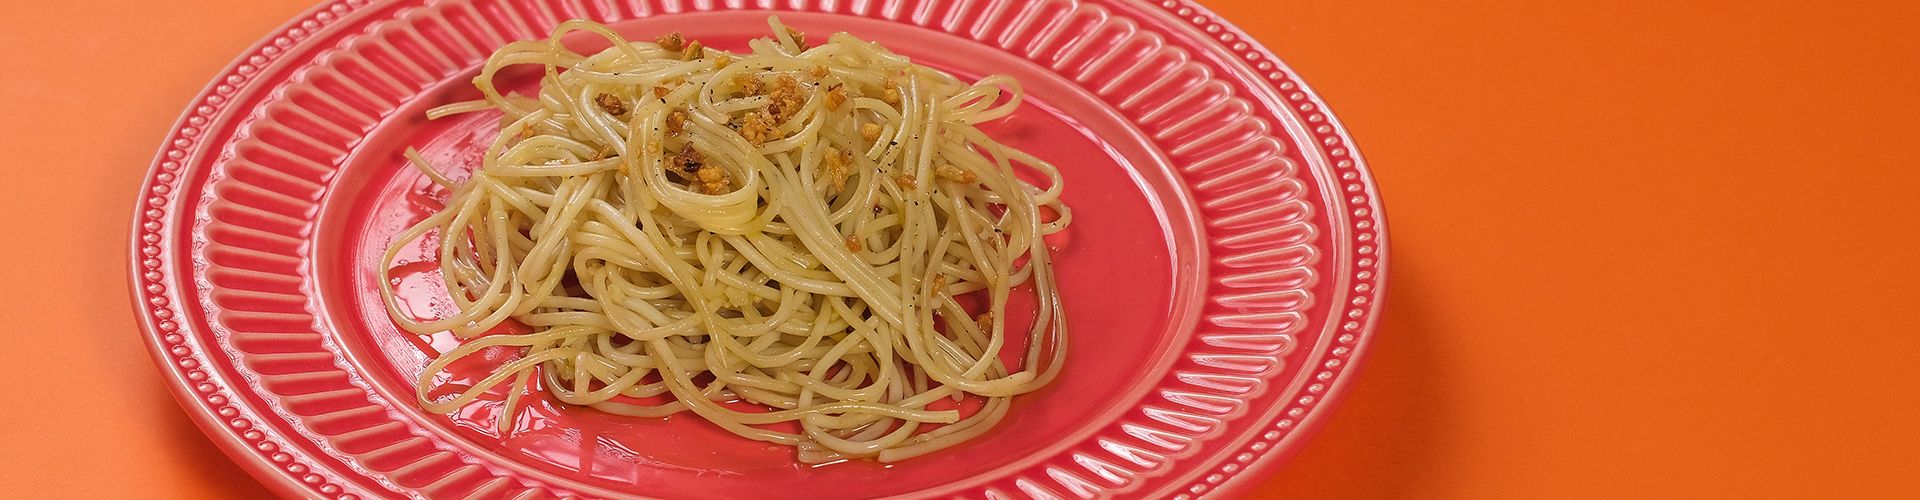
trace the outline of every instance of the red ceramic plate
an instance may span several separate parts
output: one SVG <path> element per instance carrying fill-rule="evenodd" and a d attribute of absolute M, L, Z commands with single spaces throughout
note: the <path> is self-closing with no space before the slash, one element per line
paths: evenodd
<path fill-rule="evenodd" d="M 1266 50 L 1207 11 L 1184 1 L 1074 0 L 510 0 L 353 2 L 318 6 L 250 49 L 199 96 L 172 132 L 144 184 L 132 242 L 132 280 L 147 342 L 184 408 L 232 457 L 281 494 L 334 497 L 816 497 L 946 496 L 1055 498 L 1100 496 L 1189 497 L 1232 494 L 1295 450 L 1344 390 L 1373 330 L 1385 274 L 1385 234 L 1372 182 L 1350 140 L 1317 98 Z M 424 109 L 474 95 L 468 82 L 487 53 L 508 40 L 540 37 L 569 17 L 596 19 L 634 37 L 676 30 L 715 46 L 736 49 L 764 31 L 769 12 L 808 32 L 848 31 L 965 78 L 1007 72 L 1022 81 L 1032 104 L 987 132 L 1060 165 L 1076 220 L 1064 238 L 1051 239 L 1073 339 L 1064 373 L 1044 390 L 1016 398 L 1012 413 L 995 430 L 965 445 L 893 465 L 859 461 L 812 467 L 795 463 L 790 449 L 736 438 L 694 417 L 633 420 L 537 400 L 507 434 L 491 430 L 496 405 L 478 404 L 454 416 L 432 415 L 415 408 L 410 385 L 438 341 L 403 334 L 386 318 L 373 284 L 379 253 L 396 232 L 435 207 L 399 154 L 410 145 L 447 164 L 472 164 L 496 123 L 483 116 L 428 122 Z M 444 291 L 425 279 L 402 279 L 403 296 L 425 309 Z"/>

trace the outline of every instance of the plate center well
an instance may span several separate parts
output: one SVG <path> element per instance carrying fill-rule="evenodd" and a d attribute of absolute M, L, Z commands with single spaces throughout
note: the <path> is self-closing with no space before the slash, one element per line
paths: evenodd
<path fill-rule="evenodd" d="M 414 407 L 412 385 L 430 358 L 412 334 L 399 330 L 387 317 L 375 288 L 381 254 L 394 235 L 439 207 L 425 192 L 426 179 L 405 165 L 400 152 L 412 146 L 445 172 L 470 170 L 497 129 L 497 115 L 477 114 L 434 121 L 424 119 L 426 108 L 478 96 L 468 82 L 475 69 L 450 76 L 390 113 L 355 150 L 333 182 L 320 210 L 314 249 L 320 305 L 330 311 L 328 330 L 369 384 L 413 419 L 475 452 L 497 455 L 529 472 L 588 489 L 646 494 L 650 484 L 673 484 L 723 497 L 832 491 L 840 495 L 875 496 L 918 491 L 968 479 L 1039 456 L 1103 425 L 1162 377 L 1170 361 L 1170 349 L 1190 333 L 1202 274 L 1196 228 L 1166 161 L 1128 121 L 1070 82 L 1017 56 L 972 41 L 910 25 L 833 16 L 781 13 L 783 21 L 816 35 L 842 30 L 878 42 L 917 61 L 972 79 L 991 73 L 1010 73 L 1023 83 L 1029 100 L 1016 115 L 983 128 L 995 138 L 1057 164 L 1066 180 L 1065 198 L 1076 218 L 1064 237 L 1051 240 L 1072 337 L 1065 371 L 1050 387 L 1016 398 L 1008 417 L 991 432 L 959 447 L 889 466 L 862 460 L 816 467 L 795 463 L 792 449 L 739 438 L 688 413 L 661 419 L 622 417 L 529 397 L 511 433 L 492 429 L 497 404 L 478 403 L 452 415 L 427 414 Z M 632 39 L 645 40 L 665 31 L 680 31 L 711 46 L 740 51 L 746 39 L 767 34 L 763 12 L 718 12 L 636 20 L 614 26 Z M 443 307 L 445 292 L 433 272 L 401 282 L 401 295 L 424 310 Z M 536 83 L 520 73 L 497 83 L 527 93 Z"/>

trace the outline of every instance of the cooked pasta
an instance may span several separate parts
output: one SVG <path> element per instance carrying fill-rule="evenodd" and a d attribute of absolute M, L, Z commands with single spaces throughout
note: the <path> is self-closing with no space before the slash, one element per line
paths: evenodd
<path fill-rule="evenodd" d="M 427 239 L 457 310 L 441 318 L 417 319 L 400 308 L 386 279 L 381 290 L 394 321 L 421 335 L 450 331 L 462 342 L 427 365 L 416 387 L 421 406 L 447 414 L 505 386 L 507 397 L 497 425 L 507 429 L 522 396 L 537 384 L 557 401 L 616 414 L 649 417 L 689 411 L 741 437 L 793 446 L 804 463 L 865 457 L 890 462 L 938 450 L 984 433 L 1006 414 L 1012 397 L 1035 390 L 1058 375 L 1066 351 L 1065 320 L 1044 235 L 1064 230 L 1072 216 L 1060 199 L 1063 180 L 1050 163 L 995 141 L 974 125 L 1008 116 L 1023 99 L 1017 81 L 1002 75 L 966 82 L 841 32 L 816 45 L 772 18 L 773 37 L 752 40 L 746 53 L 727 53 L 672 33 L 652 42 L 630 42 L 602 25 L 576 20 L 561 24 L 549 39 L 509 43 L 490 57 L 474 83 L 484 98 L 429 110 L 429 118 L 469 112 L 499 112 L 502 127 L 469 177 L 455 181 L 409 150 L 409 160 L 448 193 L 445 208 L 401 233 L 386 251 L 384 270 L 406 246 Z M 492 347 L 520 353 L 471 387 L 442 386 L 448 365 Z M 496 73 L 515 64 L 544 68 L 537 96 L 504 95 L 494 84 Z M 573 31 L 603 37 L 612 47 L 594 54 L 575 53 L 559 41 Z M 1035 294 L 1033 318 L 1009 318 L 1007 304 L 1014 293 Z M 508 320 L 524 325 L 526 333 L 501 333 Z"/>

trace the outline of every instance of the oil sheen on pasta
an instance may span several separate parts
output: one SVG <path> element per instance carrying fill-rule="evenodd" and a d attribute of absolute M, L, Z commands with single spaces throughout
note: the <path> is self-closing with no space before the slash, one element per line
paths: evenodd
<path fill-rule="evenodd" d="M 535 377 L 554 400 L 616 414 L 649 418 L 687 411 L 745 438 L 793 446 L 800 461 L 814 463 L 856 458 L 896 461 L 954 445 L 987 431 L 1008 412 L 1012 397 L 1041 387 L 1058 374 L 1064 358 L 1066 328 L 1044 235 L 1064 230 L 1072 217 L 1059 198 L 1064 183 L 1053 165 L 984 136 L 974 125 L 1009 115 L 1022 101 L 1017 81 L 999 75 L 968 83 L 841 32 L 816 42 L 770 18 L 773 36 L 750 41 L 750 53 L 726 53 L 672 33 L 652 42 L 630 41 L 591 21 L 566 21 L 548 39 L 510 43 L 491 56 L 474 83 L 485 99 L 436 107 L 428 116 L 497 111 L 504 125 L 469 178 L 454 182 L 409 151 L 410 161 L 449 193 L 445 208 L 402 233 L 386 252 L 382 270 L 413 240 L 430 239 L 457 312 L 426 320 L 402 312 L 386 279 L 381 290 L 394 321 L 413 333 L 453 332 L 463 343 L 434 360 L 417 381 L 418 402 L 430 412 L 449 413 L 504 385 L 508 395 L 498 423 L 504 430 Z M 436 379 L 451 363 L 491 347 L 519 352 L 472 387 L 444 387 Z M 495 72 L 516 64 L 544 68 L 537 97 L 503 94 L 494 86 Z M 1025 331 L 1009 332 L 1006 304 L 1019 292 L 1035 294 L 1036 314 Z M 595 54 L 576 54 L 559 41 L 573 31 L 604 38 L 612 47 Z M 499 333 L 509 319 L 525 325 L 527 333 Z M 1024 348 L 1010 348 L 1009 335 L 1024 335 Z"/>

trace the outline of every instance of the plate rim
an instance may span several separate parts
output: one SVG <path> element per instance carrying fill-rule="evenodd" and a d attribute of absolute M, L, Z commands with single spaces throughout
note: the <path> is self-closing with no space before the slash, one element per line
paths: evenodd
<path fill-rule="evenodd" d="M 142 339 L 176 403 L 225 455 L 269 489 L 282 496 L 336 495 L 342 490 L 315 473 L 304 476 L 268 461 L 269 443 L 251 447 L 240 438 L 251 426 L 216 414 L 211 406 L 224 406 L 225 399 L 191 362 L 193 356 L 169 352 L 170 337 L 205 334 L 182 324 L 191 320 L 185 305 L 170 305 L 168 286 L 179 279 L 177 241 L 160 234 L 175 226 L 182 210 L 181 197 L 168 195 L 185 188 L 194 157 L 206 155 L 202 142 L 188 139 L 200 131 L 192 120 L 200 116 L 208 126 L 233 115 L 222 95 L 233 94 L 236 76 L 254 73 L 273 61 L 260 55 L 277 45 L 287 50 L 327 50 L 309 41 L 332 22 L 398 6 L 402 0 L 326 0 L 312 6 L 265 34 L 222 68 L 190 101 L 169 129 L 143 179 L 129 228 L 128 285 Z M 1337 311 L 1352 311 L 1351 340 L 1342 341 L 1344 368 L 1332 372 L 1318 403 L 1297 418 L 1298 424 L 1280 436 L 1270 448 L 1256 447 L 1253 459 L 1241 468 L 1208 475 L 1206 485 L 1195 481 L 1190 495 L 1238 494 L 1301 451 L 1301 444 L 1316 434 L 1349 391 L 1378 332 L 1388 284 L 1390 251 L 1388 227 L 1378 186 L 1350 133 L 1327 105 L 1294 71 L 1258 40 L 1194 0 L 1102 0 L 1106 3 L 1135 7 L 1141 14 L 1161 16 L 1188 30 L 1203 45 L 1242 57 L 1230 64 L 1255 76 L 1265 72 L 1268 78 L 1249 78 L 1249 86 L 1263 87 L 1277 97 L 1290 90 L 1280 104 L 1300 103 L 1302 112 L 1315 109 L 1327 129 L 1306 134 L 1327 136 L 1332 153 L 1317 152 L 1319 156 L 1343 158 L 1343 168 L 1358 175 L 1347 181 L 1362 211 L 1339 217 L 1371 222 L 1372 242 L 1370 291 L 1348 291 L 1369 299 L 1350 308 L 1337 304 L 1329 311 L 1327 328 L 1340 321 Z M 1330 194 L 1321 208 L 1341 208 L 1345 194 L 1331 191 L 1343 182 L 1328 177 L 1320 188 Z M 300 450 L 290 449 L 273 456 L 294 464 L 324 462 Z M 1336 227 L 1335 247 L 1353 246 L 1353 227 Z M 1244 450 L 1244 442 L 1223 447 L 1222 457 Z M 1333 275 L 1355 271 L 1353 263 L 1334 267 Z M 1199 473 L 1215 472 L 1219 463 L 1201 463 Z M 1188 498 L 1180 483 L 1162 489 Z M 1293 401 L 1276 401 L 1274 408 L 1294 407 Z M 1263 428 L 1273 423 L 1261 418 L 1252 428 Z M 1308 167 L 1305 176 L 1316 177 L 1317 169 Z M 183 318 L 168 317 L 177 306 Z"/>
<path fill-rule="evenodd" d="M 1389 287 L 1391 246 L 1386 211 L 1376 179 L 1357 142 L 1333 110 L 1301 75 L 1257 38 L 1206 7 L 1198 0 L 1164 0 L 1157 4 L 1165 14 L 1177 15 L 1179 8 L 1191 8 L 1195 15 L 1183 20 L 1204 30 L 1206 26 L 1219 26 L 1224 34 L 1230 34 L 1248 42 L 1247 55 L 1237 62 L 1244 65 L 1269 63 L 1274 66 L 1265 84 L 1273 87 L 1273 81 L 1283 79 L 1295 85 L 1302 98 L 1294 100 L 1311 104 L 1320 111 L 1330 129 L 1326 134 L 1339 139 L 1334 144 L 1344 145 L 1352 170 L 1358 177 L 1351 182 L 1360 186 L 1359 194 L 1371 209 L 1366 216 L 1354 216 L 1372 222 L 1375 248 L 1372 289 L 1360 296 L 1370 299 L 1353 310 L 1361 312 L 1358 329 L 1346 329 L 1355 336 L 1353 343 L 1343 344 L 1350 349 L 1343 369 L 1334 373 L 1317 411 L 1307 411 L 1297 428 L 1285 435 L 1273 451 L 1258 456 L 1240 473 L 1227 477 L 1214 492 L 1232 496 L 1243 495 L 1252 484 L 1269 477 L 1276 468 L 1299 454 L 1303 445 L 1323 428 L 1333 412 L 1344 402 L 1361 370 L 1368 365 L 1366 356 L 1379 334 L 1380 314 L 1384 309 Z M 1130 3 L 1152 3 L 1147 0 L 1118 0 Z M 1229 39 L 1221 38 L 1212 41 L 1223 44 Z M 1337 316 L 1330 314 L 1328 321 L 1332 324 Z M 1340 200 L 1330 199 L 1328 203 L 1338 205 Z"/>
<path fill-rule="evenodd" d="M 175 192 L 186 180 L 175 172 L 184 172 L 183 167 L 165 168 L 168 161 L 183 163 L 192 157 L 185 150 L 200 146 L 198 141 L 182 146 L 184 132 L 198 108 L 205 105 L 226 76 L 238 74 L 238 69 L 280 37 L 314 19 L 316 15 L 344 2 L 321 0 L 266 32 L 213 74 L 209 82 L 187 101 L 182 112 L 168 128 L 151 162 L 143 174 L 141 186 L 133 204 L 127 260 L 129 300 L 136 313 L 138 329 L 149 355 L 175 402 L 194 424 L 227 458 L 275 495 L 282 498 L 315 497 L 318 491 L 304 485 L 290 473 L 265 461 L 231 429 L 218 420 L 218 416 L 189 384 L 189 379 L 174 370 L 180 367 L 169 355 L 165 339 L 173 331 L 160 326 L 168 319 L 157 316 L 154 300 L 170 292 L 162 285 L 142 286 L 142 270 L 163 275 L 149 282 L 170 283 L 177 273 L 170 265 L 152 266 L 146 264 L 165 255 L 168 261 L 178 261 L 174 245 L 159 246 L 145 239 L 144 235 L 162 233 L 173 219 L 177 197 L 167 197 L 155 189 L 163 185 Z M 366 0 L 355 0 L 356 8 L 368 5 Z M 163 174 L 173 174 L 172 180 L 161 180 Z M 183 157 L 169 157 L 178 151 Z"/>

